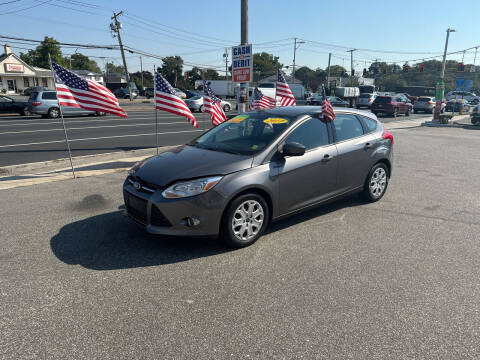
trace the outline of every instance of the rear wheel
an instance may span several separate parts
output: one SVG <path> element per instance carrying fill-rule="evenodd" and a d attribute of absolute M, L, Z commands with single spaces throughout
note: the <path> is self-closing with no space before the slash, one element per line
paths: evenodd
<path fill-rule="evenodd" d="M 227 113 L 229 112 L 231 108 L 229 104 L 225 104 L 223 108 L 224 112 Z"/>
<path fill-rule="evenodd" d="M 418 113 L 418 111 L 417 110 L 413 110 L 414 114 Z"/>
<path fill-rule="evenodd" d="M 58 108 L 52 107 L 54 108 L 50 108 L 48 112 L 48 116 L 51 118 L 58 118 L 60 116 L 60 112 Z"/>
<path fill-rule="evenodd" d="M 228 246 L 235 247 L 244 247 L 253 244 L 264 232 L 268 225 L 269 215 L 269 208 L 262 196 L 254 193 L 242 195 L 232 201 L 225 212 L 222 222 L 220 235 L 223 240 Z"/>
<path fill-rule="evenodd" d="M 405 115 L 406 116 L 410 116 L 410 109 L 407 109 Z"/>
<path fill-rule="evenodd" d="M 371 169 L 365 183 L 363 192 L 362 197 L 367 201 L 371 202 L 375 202 L 381 199 L 385 193 L 388 185 L 388 171 L 387 166 L 383 163 L 378 163 Z"/>
<path fill-rule="evenodd" d="M 395 119 L 398 115 L 398 109 L 395 108 L 393 113 L 392 114 L 392 115 Z"/>

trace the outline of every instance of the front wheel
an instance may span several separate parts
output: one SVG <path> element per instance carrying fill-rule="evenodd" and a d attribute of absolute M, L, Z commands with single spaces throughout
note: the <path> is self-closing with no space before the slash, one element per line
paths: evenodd
<path fill-rule="evenodd" d="M 60 116 L 60 112 L 58 108 L 50 108 L 48 112 L 49 119 L 50 118 L 58 118 Z"/>
<path fill-rule="evenodd" d="M 407 109 L 405 115 L 405 116 L 409 117 L 407 116 L 410 116 L 410 109 Z"/>
<path fill-rule="evenodd" d="M 385 164 L 381 163 L 377 163 L 370 171 L 366 179 L 362 196 L 366 201 L 371 202 L 375 202 L 381 199 L 385 193 L 388 185 L 388 170 Z"/>
<path fill-rule="evenodd" d="M 223 108 L 224 112 L 227 113 L 229 112 L 231 108 L 229 104 L 225 104 Z"/>
<path fill-rule="evenodd" d="M 222 239 L 228 246 L 237 248 L 249 246 L 259 239 L 268 225 L 269 215 L 269 209 L 263 197 L 255 193 L 251 193 L 240 196 L 232 201 L 226 209 L 222 222 L 220 235 Z"/>

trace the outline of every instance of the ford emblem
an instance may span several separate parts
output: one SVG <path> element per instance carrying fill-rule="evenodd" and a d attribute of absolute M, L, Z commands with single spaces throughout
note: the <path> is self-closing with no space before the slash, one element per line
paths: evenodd
<path fill-rule="evenodd" d="M 134 182 L 133 186 L 136 190 L 140 190 L 142 186 L 141 185 L 137 180 L 136 182 Z"/>

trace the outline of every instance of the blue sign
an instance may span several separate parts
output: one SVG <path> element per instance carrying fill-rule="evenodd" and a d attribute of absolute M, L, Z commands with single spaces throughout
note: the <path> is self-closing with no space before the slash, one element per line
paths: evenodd
<path fill-rule="evenodd" d="M 465 78 L 463 77 L 457 77 L 456 80 L 456 85 L 455 90 L 458 91 L 468 91 L 472 88 L 473 84 L 473 80 L 465 80 Z"/>

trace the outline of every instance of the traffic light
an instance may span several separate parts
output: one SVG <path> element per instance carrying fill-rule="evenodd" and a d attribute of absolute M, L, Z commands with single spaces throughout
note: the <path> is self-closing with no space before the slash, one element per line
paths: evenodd
<path fill-rule="evenodd" d="M 424 66 L 425 65 L 421 64 L 419 66 L 419 72 L 423 72 L 424 70 Z"/>
<path fill-rule="evenodd" d="M 353 68 L 351 71 L 351 76 L 353 77 L 355 75 L 355 71 Z"/>
<path fill-rule="evenodd" d="M 387 66 L 385 65 L 384 64 L 382 70 L 383 74 L 386 74 L 387 72 Z"/>
<path fill-rule="evenodd" d="M 457 66 L 457 68 L 459 72 L 463 72 L 465 69 L 464 63 L 463 62 L 459 62 Z"/>
<path fill-rule="evenodd" d="M 403 64 L 403 72 L 408 72 L 409 68 L 409 65 L 405 64 L 404 66 Z"/>
<path fill-rule="evenodd" d="M 367 70 L 365 67 L 363 70 L 363 77 L 366 77 L 367 75 Z"/>

